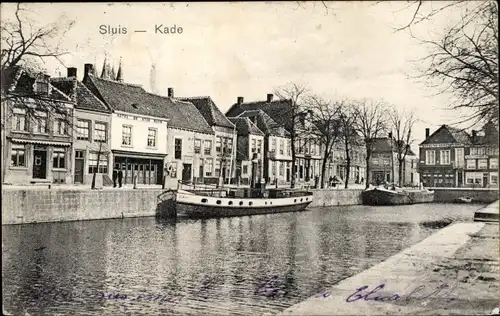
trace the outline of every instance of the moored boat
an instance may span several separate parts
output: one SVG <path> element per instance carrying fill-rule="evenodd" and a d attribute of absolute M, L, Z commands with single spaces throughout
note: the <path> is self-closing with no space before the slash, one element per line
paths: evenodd
<path fill-rule="evenodd" d="M 181 189 L 166 191 L 161 201 L 157 210 L 157 217 L 163 217 L 182 216 L 198 218 L 238 216 L 286 212 L 302 211 L 312 202 L 313 198 L 312 192 L 294 190 L 272 189 L 267 190 L 243 188 L 238 188 L 234 189 L 185 190 Z"/>
<path fill-rule="evenodd" d="M 395 190 L 391 190 L 383 188 L 376 187 L 365 190 L 362 194 L 362 200 L 364 205 L 398 205 L 407 204 L 428 203 L 434 201 L 434 191 L 426 190 L 401 190 L 403 189 Z"/>

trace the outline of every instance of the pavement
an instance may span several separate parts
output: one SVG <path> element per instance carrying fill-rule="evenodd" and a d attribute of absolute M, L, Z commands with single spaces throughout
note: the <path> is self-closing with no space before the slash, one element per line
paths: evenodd
<path fill-rule="evenodd" d="M 500 288 L 499 283 L 499 228 L 498 224 L 473 222 L 475 223 L 457 223 L 446 227 L 417 244 L 391 257 L 385 261 L 339 283 L 337 285 L 283 311 L 280 315 L 454 315 L 491 315 L 494 309 L 500 306 L 498 296 Z"/>
<path fill-rule="evenodd" d="M 1 189 L 14 190 L 45 190 L 49 189 L 58 190 L 91 190 L 90 184 L 47 184 L 25 185 L 15 185 L 3 184 Z M 111 186 L 104 186 L 98 190 L 113 190 L 122 189 L 129 190 L 134 188 L 133 184 L 126 184 L 119 188 L 114 188 Z M 137 184 L 137 189 L 161 189 L 163 185 L 151 185 Z M 348 189 L 364 189 L 364 185 L 358 184 L 350 184 Z M 241 186 L 224 184 L 224 188 L 235 188 L 237 187 L 242 188 L 249 187 L 249 185 L 242 185 Z M 215 185 L 206 185 L 203 184 L 195 186 L 198 188 L 206 187 L 215 188 Z M 308 186 L 303 184 L 297 184 L 295 188 L 300 189 L 308 188 Z M 289 188 L 289 185 L 284 184 L 282 185 L 278 185 L 278 188 Z M 334 188 L 331 187 L 327 189 L 344 189 L 344 186 L 338 186 Z M 267 188 L 275 188 L 275 185 L 268 185 Z"/>
<path fill-rule="evenodd" d="M 499 202 L 498 200 L 481 209 L 477 210 L 474 214 L 474 221 L 496 222 L 499 222 L 500 218 L 499 206 Z"/>

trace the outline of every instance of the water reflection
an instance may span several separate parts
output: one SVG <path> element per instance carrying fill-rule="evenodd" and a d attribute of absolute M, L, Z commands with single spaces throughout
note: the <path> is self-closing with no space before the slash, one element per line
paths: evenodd
<path fill-rule="evenodd" d="M 435 205 L 415 205 L 399 208 L 358 206 L 316 209 L 306 212 L 201 220 L 178 219 L 170 220 L 158 220 L 150 218 L 9 226 L 3 227 L 3 277 L 5 309 L 11 313 L 112 315 L 126 313 L 150 315 L 159 314 L 253 314 L 278 312 L 350 276 L 379 262 L 426 237 L 452 220 L 472 220 L 473 212 L 479 206 Z M 128 295 L 126 299 L 102 299 L 101 294 Z"/>

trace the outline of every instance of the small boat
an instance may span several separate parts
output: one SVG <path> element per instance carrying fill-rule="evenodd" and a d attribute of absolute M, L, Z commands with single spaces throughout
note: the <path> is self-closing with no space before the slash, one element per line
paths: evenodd
<path fill-rule="evenodd" d="M 288 212 L 303 211 L 313 200 L 313 193 L 303 190 L 281 189 L 270 189 L 228 188 L 226 189 L 168 190 L 159 197 L 160 201 L 157 208 L 157 217 L 169 217 L 182 216 L 194 218 L 225 217 Z"/>
<path fill-rule="evenodd" d="M 362 201 L 364 205 L 401 205 L 406 204 L 429 203 L 434 201 L 434 191 L 424 189 L 420 190 L 407 189 L 397 189 L 393 190 L 377 187 L 373 188 L 370 188 L 362 192 Z"/>
<path fill-rule="evenodd" d="M 456 203 L 472 203 L 473 201 L 473 199 L 469 197 L 460 197 L 455 200 Z"/>

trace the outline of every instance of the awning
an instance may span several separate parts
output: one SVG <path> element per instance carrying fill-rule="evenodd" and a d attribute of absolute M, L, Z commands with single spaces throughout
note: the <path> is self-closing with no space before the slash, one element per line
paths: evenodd
<path fill-rule="evenodd" d="M 12 138 L 11 141 L 14 142 L 19 143 L 23 143 L 38 144 L 43 145 L 62 146 L 67 146 L 67 147 L 71 146 L 71 143 L 50 141 L 41 140 L 25 139 L 18 139 Z"/>
<path fill-rule="evenodd" d="M 143 159 L 157 159 L 162 160 L 168 155 L 166 154 L 163 155 L 146 153 L 132 152 L 122 151 L 116 150 L 112 150 L 114 157 L 136 158 Z"/>

